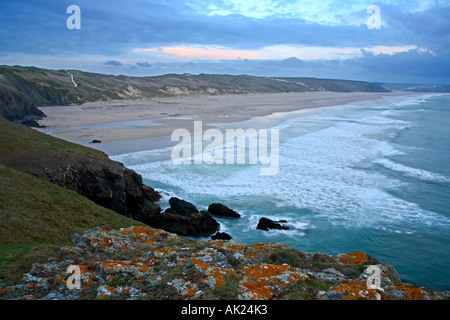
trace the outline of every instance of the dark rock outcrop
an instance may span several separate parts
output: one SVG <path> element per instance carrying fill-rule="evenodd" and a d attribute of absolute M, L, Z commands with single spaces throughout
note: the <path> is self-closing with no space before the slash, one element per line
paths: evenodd
<path fill-rule="evenodd" d="M 164 212 L 151 216 L 148 224 L 153 227 L 158 228 L 181 235 L 194 236 L 198 237 L 209 236 L 217 232 L 220 228 L 220 224 L 206 211 L 200 211 L 192 204 L 184 200 L 173 197 L 168 201 L 171 207 L 165 210 Z"/>
<path fill-rule="evenodd" d="M 160 195 L 152 188 L 143 184 L 141 176 L 132 170 L 128 169 L 120 163 L 107 159 L 96 159 L 86 156 L 84 157 L 78 156 L 73 159 L 68 158 L 57 161 L 53 158 L 39 166 L 34 166 L 27 169 L 27 172 L 38 176 L 67 189 L 74 191 L 100 205 L 123 215 L 148 224 L 150 216 L 158 213 L 162 210 L 159 205 L 154 203 L 160 199 Z"/>
<path fill-rule="evenodd" d="M 191 203 L 181 199 L 174 197 L 173 197 L 169 199 L 170 208 L 167 209 L 166 212 L 177 214 L 184 216 L 189 217 L 199 212 L 199 211 L 196 206 Z"/>
<path fill-rule="evenodd" d="M 154 203 L 160 199 L 160 194 L 150 187 L 143 184 L 142 177 L 134 171 L 127 168 L 121 163 L 111 160 L 103 153 L 78 146 L 62 140 L 45 135 L 34 130 L 17 125 L 0 118 L 3 136 L 0 157 L 0 163 L 25 173 L 31 174 L 79 194 L 89 199 L 95 203 L 123 215 L 145 223 L 149 222 L 148 217 L 161 211 L 160 205 Z"/>
<path fill-rule="evenodd" d="M 214 240 L 230 240 L 233 238 L 230 235 L 224 232 L 217 232 L 215 235 L 211 236 L 211 239 Z"/>
<path fill-rule="evenodd" d="M 209 204 L 208 211 L 210 214 L 226 217 L 240 218 L 240 214 L 224 205 L 219 203 L 214 203 L 210 205 Z"/>
<path fill-rule="evenodd" d="M 264 217 L 260 219 L 258 225 L 257 224 L 257 229 L 264 230 L 278 229 L 281 230 L 288 230 L 289 228 L 280 224 L 286 222 L 285 220 L 275 221 Z"/>
<path fill-rule="evenodd" d="M 10 121 L 21 123 L 27 125 L 32 121 L 46 116 L 43 112 L 38 109 L 38 105 L 22 92 L 19 92 L 11 88 L 6 88 L 0 87 L 0 116 Z"/>

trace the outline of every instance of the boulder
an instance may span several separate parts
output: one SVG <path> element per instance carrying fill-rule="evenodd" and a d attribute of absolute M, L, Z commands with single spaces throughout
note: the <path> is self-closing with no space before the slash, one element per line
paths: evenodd
<path fill-rule="evenodd" d="M 288 230 L 289 228 L 280 224 L 286 222 L 285 220 L 275 221 L 264 217 L 260 219 L 258 225 L 257 224 L 257 229 L 264 230 L 278 229 L 283 230 Z"/>
<path fill-rule="evenodd" d="M 171 207 L 160 213 L 151 216 L 149 220 L 149 225 L 155 228 L 163 229 L 163 230 L 181 235 L 199 237 L 210 236 L 215 233 L 220 229 L 220 224 L 206 211 L 200 211 L 192 204 L 184 200 L 173 197 L 168 201 Z"/>
<path fill-rule="evenodd" d="M 199 212 L 199 211 L 195 205 L 184 200 L 174 197 L 173 197 L 169 199 L 170 209 L 166 209 L 173 213 L 185 216 L 190 216 Z"/>
<path fill-rule="evenodd" d="M 226 217 L 240 218 L 240 214 L 224 205 L 219 203 L 212 203 L 208 208 L 208 212 L 214 215 Z"/>
<path fill-rule="evenodd" d="M 230 240 L 233 238 L 230 235 L 224 232 L 217 232 L 215 235 L 211 236 L 211 239 L 214 240 Z"/>

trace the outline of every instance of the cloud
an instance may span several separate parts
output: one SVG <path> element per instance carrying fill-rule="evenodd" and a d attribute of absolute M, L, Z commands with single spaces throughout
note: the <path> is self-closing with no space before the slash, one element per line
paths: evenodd
<path fill-rule="evenodd" d="M 103 64 L 110 66 L 122 66 L 124 65 L 120 62 L 115 60 L 110 60 L 106 62 Z"/>
<path fill-rule="evenodd" d="M 274 0 L 217 0 L 212 4 L 206 7 L 202 1 L 190 1 L 190 6 L 196 11 L 211 16 L 224 16 L 239 15 L 256 19 L 278 18 L 287 19 L 300 19 L 311 23 L 329 26 L 360 26 L 365 24 L 368 17 L 366 13 L 368 7 L 375 4 L 379 6 L 394 5 L 392 6 L 401 7 L 403 11 L 410 13 L 419 13 L 425 11 L 433 6 L 433 2 L 428 0 L 379 0 L 375 2 L 372 0 L 359 0 L 355 1 L 327 0 L 316 1 L 304 0 L 286 0 L 282 1 Z"/>
<path fill-rule="evenodd" d="M 72 68 L 100 72 L 119 72 L 125 74 L 139 74 L 181 72 L 256 74 L 275 75 L 343 76 L 369 80 L 382 78 L 420 81 L 431 80 L 448 81 L 449 75 L 450 38 L 447 33 L 450 28 L 450 6 L 448 0 L 425 1 L 421 0 L 378 0 L 374 3 L 381 7 L 382 29 L 370 31 L 364 24 L 368 17 L 366 10 L 373 0 L 353 0 L 344 2 L 335 0 L 313 1 L 277 0 L 210 0 L 206 6 L 201 0 L 172 1 L 136 0 L 132 2 L 100 0 L 96 1 L 78 0 L 76 4 L 81 8 L 81 30 L 68 30 L 66 25 L 68 1 L 44 0 L 27 1 L 18 0 L 5 2 L 0 13 L 0 58 L 2 63 L 34 65 L 46 67 Z"/>
<path fill-rule="evenodd" d="M 180 60 L 220 60 L 259 59 L 286 59 L 290 57 L 295 57 L 302 60 L 319 60 L 323 59 L 328 60 L 336 59 L 340 60 L 361 57 L 366 53 L 392 55 L 412 50 L 416 50 L 422 52 L 431 52 L 430 50 L 413 45 L 391 46 L 376 46 L 363 48 L 353 47 L 331 47 L 309 46 L 298 46 L 286 44 L 279 44 L 281 45 L 267 46 L 259 49 L 247 50 L 236 50 L 228 47 L 212 46 L 203 46 L 197 45 L 154 48 L 136 48 L 133 52 L 145 54 L 156 55 L 167 59 Z"/>
<path fill-rule="evenodd" d="M 153 66 L 149 63 L 147 62 L 136 62 L 136 64 L 137 66 L 147 68 L 148 68 Z"/>
<path fill-rule="evenodd" d="M 263 58 L 258 54 L 249 50 L 237 50 L 229 48 L 217 46 L 204 46 L 192 45 L 190 46 L 180 46 L 156 48 L 138 48 L 134 49 L 134 52 L 141 53 L 154 53 L 163 54 L 168 57 L 172 57 L 177 59 L 198 60 L 226 60 L 249 59 L 258 59 Z"/>

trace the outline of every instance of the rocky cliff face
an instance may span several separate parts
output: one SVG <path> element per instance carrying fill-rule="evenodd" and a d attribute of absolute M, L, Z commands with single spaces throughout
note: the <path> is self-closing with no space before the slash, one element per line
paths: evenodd
<path fill-rule="evenodd" d="M 158 213 L 162 210 L 156 202 L 160 199 L 160 194 L 150 187 L 143 184 L 142 177 L 134 171 L 127 168 L 121 163 L 111 160 L 103 153 L 73 144 L 35 131 L 29 128 L 0 119 L 0 163 L 13 168 L 19 171 L 33 175 L 75 192 L 87 198 L 100 205 L 123 215 L 148 224 L 150 216 Z"/>
<path fill-rule="evenodd" d="M 0 116 L 8 120 L 13 121 L 26 121 L 31 120 L 35 118 L 45 117 L 45 114 L 40 111 L 37 107 L 37 105 L 34 101 L 24 94 L 15 90 L 6 90 L 0 87 Z"/>
<path fill-rule="evenodd" d="M 160 195 L 150 187 L 143 184 L 141 176 L 132 170 L 128 169 L 120 163 L 107 159 L 99 159 L 84 155 L 61 154 L 50 157 L 39 157 L 39 161 L 27 165 L 29 158 L 20 160 L 10 164 L 12 167 L 44 179 L 86 197 L 96 203 L 111 210 L 147 224 L 150 216 L 160 212 L 161 208 L 155 202 L 159 200 Z"/>
<path fill-rule="evenodd" d="M 149 217 L 160 212 L 161 208 L 155 202 L 159 200 L 160 195 L 150 187 L 143 184 L 141 176 L 132 170 L 128 169 L 118 162 L 112 161 L 108 159 L 102 160 L 86 157 L 78 156 L 74 158 L 68 157 L 57 162 L 53 159 L 38 166 L 34 166 L 27 169 L 27 172 L 47 180 L 86 197 L 96 203 L 123 215 L 145 223 L 149 223 Z"/>
<path fill-rule="evenodd" d="M 154 227 L 183 235 L 194 236 L 210 236 L 220 230 L 220 225 L 208 212 L 200 211 L 192 204 L 183 200 L 175 198 L 170 199 L 171 208 L 161 213 L 161 208 L 157 202 L 162 196 L 151 187 L 144 184 L 141 175 L 127 168 L 121 163 L 110 159 L 102 152 L 73 144 L 41 133 L 26 127 L 12 123 L 0 118 L 0 163 L 4 165 L 38 177 L 84 196 L 100 206 L 110 209 L 120 214 Z"/>
<path fill-rule="evenodd" d="M 57 254 L 44 264 L 34 264 L 17 284 L 8 286 L 0 282 L 0 299 L 56 299 L 61 300 L 92 299 L 181 299 L 186 300 L 213 299 L 260 300 L 279 299 L 310 300 L 432 300 L 449 298 L 449 292 L 435 292 L 415 286 L 403 284 L 394 268 L 381 263 L 362 252 L 348 254 L 330 255 L 300 251 L 275 243 L 264 243 L 249 245 L 227 241 L 192 241 L 164 231 L 141 227 L 133 227 L 116 230 L 106 227 L 86 231 L 80 235 L 73 235 L 73 246 L 61 248 Z M 79 287 L 70 289 L 67 285 L 74 284 L 67 270 L 70 265 L 76 266 L 80 273 Z M 370 265 L 379 269 L 379 285 L 372 287 Z"/>

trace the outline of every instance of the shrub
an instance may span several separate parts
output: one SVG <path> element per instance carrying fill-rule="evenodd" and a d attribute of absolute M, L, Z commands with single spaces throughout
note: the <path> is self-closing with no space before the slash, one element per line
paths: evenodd
<path fill-rule="evenodd" d="M 263 258 L 263 262 L 270 264 L 280 265 L 285 263 L 293 267 L 297 267 L 299 268 L 304 267 L 304 261 L 300 257 L 299 253 L 296 249 L 290 248 L 286 249 L 285 248 L 281 249 L 276 249 L 272 250 Z"/>

